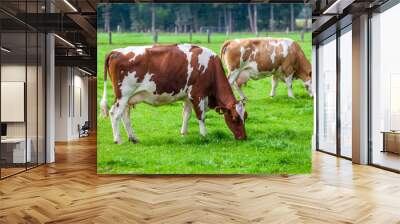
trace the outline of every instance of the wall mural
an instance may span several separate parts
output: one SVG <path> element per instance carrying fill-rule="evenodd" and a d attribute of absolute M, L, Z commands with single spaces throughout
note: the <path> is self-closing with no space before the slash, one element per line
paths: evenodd
<path fill-rule="evenodd" d="M 289 174 L 311 173 L 311 144 L 313 125 L 313 88 L 311 73 L 311 6 L 304 4 L 142 4 L 98 4 L 98 105 L 97 168 L 99 174 Z"/>

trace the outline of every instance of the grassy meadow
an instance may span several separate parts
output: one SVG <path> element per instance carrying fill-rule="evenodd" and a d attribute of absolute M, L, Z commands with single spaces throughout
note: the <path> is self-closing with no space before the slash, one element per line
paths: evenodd
<path fill-rule="evenodd" d="M 210 109 L 206 116 L 206 127 L 209 134 L 205 137 L 201 137 L 197 120 L 193 112 L 189 124 L 189 133 L 185 136 L 179 135 L 182 121 L 182 102 L 178 102 L 168 105 L 157 107 L 150 106 L 143 103 L 138 105 L 132 110 L 131 117 L 132 125 L 140 142 L 137 144 L 129 143 L 122 122 L 120 126 L 123 144 L 119 145 L 114 144 L 110 119 L 102 117 L 98 107 L 97 157 L 98 173 L 103 174 L 283 174 L 311 173 L 311 138 L 313 126 L 313 102 L 305 90 L 301 81 L 295 81 L 293 85 L 295 99 L 288 99 L 287 94 L 287 89 L 284 83 L 280 82 L 275 98 L 268 97 L 271 87 L 270 78 L 256 80 L 251 80 L 243 89 L 249 100 L 246 105 L 248 116 L 246 127 L 248 139 L 244 141 L 236 141 L 224 121 L 223 116 Z M 105 55 L 113 49 L 129 46 L 152 44 L 151 33 L 124 33 L 112 34 L 113 45 L 108 45 L 108 35 L 104 33 L 98 33 L 98 106 L 103 92 L 103 68 Z M 221 45 L 225 40 L 238 38 L 253 37 L 253 34 L 243 33 L 234 33 L 229 36 L 222 34 L 212 34 L 211 43 L 207 43 L 207 34 L 193 34 L 192 43 L 206 47 L 219 54 Z M 299 42 L 309 60 L 311 60 L 311 33 L 306 33 L 304 42 L 300 42 L 300 34 L 272 33 L 267 35 L 272 37 L 289 37 Z M 158 43 L 189 43 L 189 34 L 172 34 L 160 33 Z M 114 96 L 109 79 L 107 84 L 109 108 L 114 100 Z M 265 32 L 259 36 L 267 36 Z"/>

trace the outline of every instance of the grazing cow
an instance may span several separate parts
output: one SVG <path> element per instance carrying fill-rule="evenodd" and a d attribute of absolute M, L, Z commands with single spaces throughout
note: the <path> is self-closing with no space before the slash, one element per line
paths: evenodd
<path fill-rule="evenodd" d="M 187 134 L 188 122 L 193 107 L 199 123 L 201 136 L 206 136 L 205 122 L 205 114 L 208 108 L 215 109 L 218 113 L 223 114 L 226 122 L 236 139 L 245 139 L 246 135 L 244 123 L 247 116 L 242 102 L 235 99 L 232 89 L 224 72 L 220 58 L 209 49 L 188 44 L 180 44 L 178 45 L 163 45 L 128 47 L 114 50 L 106 56 L 104 68 L 104 87 L 103 98 L 101 103 L 103 115 L 107 116 L 108 111 L 107 104 L 106 82 L 108 71 L 111 81 L 115 96 L 115 102 L 109 112 L 112 125 L 115 143 L 120 143 L 119 122 L 121 118 L 125 126 L 130 141 L 136 143 L 137 139 L 130 124 L 130 108 L 141 102 L 156 106 L 172 103 L 179 100 L 184 100 L 183 120 L 181 135 Z"/>
<path fill-rule="evenodd" d="M 311 97 L 312 95 L 311 73 L 312 69 L 310 64 L 299 45 L 299 44 L 290 39 L 262 38 L 251 38 L 249 39 L 239 39 L 226 41 L 223 45 L 221 51 L 221 57 L 225 64 L 228 70 L 230 84 L 234 86 L 238 91 L 242 99 L 247 99 L 240 87 L 250 79 L 260 79 L 268 76 L 272 76 L 272 88 L 270 96 L 274 97 L 279 80 L 284 81 L 287 85 L 289 97 L 293 97 L 292 84 L 293 79 L 302 79 L 306 88 Z"/>

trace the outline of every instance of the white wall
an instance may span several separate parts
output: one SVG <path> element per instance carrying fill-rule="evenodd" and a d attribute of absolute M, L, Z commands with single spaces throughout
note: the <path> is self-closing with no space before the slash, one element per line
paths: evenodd
<path fill-rule="evenodd" d="M 56 67 L 55 70 L 55 109 L 55 141 L 68 141 L 68 127 L 67 123 L 69 114 L 68 113 L 68 109 L 69 105 L 68 102 L 69 98 L 68 94 L 69 90 L 68 91 L 69 85 L 69 78 L 68 73 L 69 69 L 66 67 Z"/>
<path fill-rule="evenodd" d="M 88 119 L 88 78 L 84 76 L 80 71 L 75 68 L 67 67 L 56 67 L 56 79 L 55 108 L 56 130 L 55 141 L 70 141 L 79 138 L 78 134 L 78 124 L 83 125 Z M 81 105 L 81 112 L 80 114 L 79 105 Z"/>

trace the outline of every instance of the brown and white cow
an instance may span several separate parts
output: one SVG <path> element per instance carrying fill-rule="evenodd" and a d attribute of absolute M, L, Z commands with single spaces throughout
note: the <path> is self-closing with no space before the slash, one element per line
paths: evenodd
<path fill-rule="evenodd" d="M 104 87 L 103 98 L 101 103 L 103 115 L 107 116 L 108 112 L 107 103 L 107 90 L 106 85 L 108 72 L 111 80 L 115 96 L 115 102 L 109 112 L 112 125 L 115 143 L 120 143 L 119 122 L 121 118 L 125 126 L 130 141 L 137 142 L 137 138 L 134 133 L 130 121 L 130 108 L 141 102 L 156 106 L 172 103 L 179 100 L 184 100 L 183 120 L 181 135 L 187 134 L 188 122 L 193 107 L 198 120 L 201 135 L 206 136 L 205 122 L 205 114 L 209 107 L 224 115 L 225 120 L 229 128 L 233 133 L 236 139 L 245 139 L 246 135 L 244 123 L 247 116 L 242 102 L 236 100 L 223 69 L 221 59 L 209 49 L 187 44 L 174 45 L 135 46 L 114 50 L 106 56 L 104 68 Z"/>
<path fill-rule="evenodd" d="M 250 79 L 258 80 L 265 77 L 272 76 L 272 87 L 270 95 L 274 97 L 279 80 L 284 81 L 287 85 L 289 97 L 293 97 L 292 84 L 293 79 L 299 79 L 303 80 L 305 88 L 312 97 L 311 69 L 311 65 L 305 56 L 299 44 L 290 39 L 283 38 L 279 39 L 275 38 L 250 38 L 248 39 L 238 39 L 226 41 L 223 45 L 221 51 L 221 57 L 227 67 L 229 76 L 229 81 L 238 91 L 242 99 L 247 99 L 240 87 Z"/>

